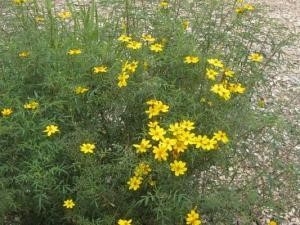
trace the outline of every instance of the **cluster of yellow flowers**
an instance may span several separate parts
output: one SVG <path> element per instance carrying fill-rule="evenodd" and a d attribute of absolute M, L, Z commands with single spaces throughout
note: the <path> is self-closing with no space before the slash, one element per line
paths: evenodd
<path fill-rule="evenodd" d="M 118 76 L 118 85 L 120 88 L 123 87 L 127 86 L 127 81 L 130 76 L 131 75 L 135 72 L 138 66 L 138 61 L 126 61 L 122 66 L 121 72 Z"/>
<path fill-rule="evenodd" d="M 230 78 L 234 77 L 235 73 L 232 69 L 225 67 L 224 63 L 220 60 L 218 59 L 212 58 L 207 60 L 209 66 L 206 69 L 206 78 L 213 81 L 217 81 L 217 83 L 216 83 L 211 86 L 211 91 L 217 94 L 225 100 L 229 100 L 231 98 L 231 94 L 233 93 L 237 93 L 241 94 L 245 92 L 245 87 L 241 86 L 243 85 L 239 83 L 232 83 L 230 82 Z"/>
<path fill-rule="evenodd" d="M 152 51 L 158 53 L 163 51 L 164 45 L 161 43 L 155 43 L 156 39 L 149 34 L 143 34 L 141 38 L 141 41 L 134 40 L 131 38 L 133 37 L 123 34 L 118 38 L 118 42 L 119 41 L 126 44 L 126 46 L 128 49 L 137 50 L 142 48 L 143 46 L 143 41 L 145 45 L 149 46 L 150 51 Z"/>
<path fill-rule="evenodd" d="M 248 57 L 248 59 L 254 62 L 262 62 L 264 58 L 262 54 L 258 53 L 251 53 Z"/>
<path fill-rule="evenodd" d="M 161 114 L 169 111 L 169 106 L 161 101 L 152 98 L 151 100 L 147 101 L 148 109 L 145 111 L 149 119 L 155 119 L 148 122 L 148 132 L 149 138 L 144 138 L 137 144 L 133 144 L 137 154 L 146 154 L 151 148 L 154 159 L 160 162 L 171 160 L 169 164 L 170 170 L 177 176 L 184 175 L 187 171 L 187 163 L 183 161 L 179 160 L 179 158 L 185 151 L 191 147 L 196 149 L 200 149 L 208 151 L 217 149 L 220 144 L 225 144 L 229 142 L 229 140 L 226 133 L 220 130 L 213 134 L 212 138 L 210 138 L 206 135 L 198 135 L 192 131 L 195 129 L 195 123 L 189 120 L 184 120 L 170 124 L 167 129 L 163 128 L 155 118 Z M 127 183 L 129 185 L 129 189 L 134 191 L 139 189 L 145 176 L 149 175 L 151 171 L 150 165 L 143 163 L 136 168 L 133 178 L 132 176 Z"/>
<path fill-rule="evenodd" d="M 72 17 L 72 13 L 71 12 L 67 10 L 65 10 L 58 12 L 57 15 L 61 20 L 66 20 L 71 18 Z"/>
<path fill-rule="evenodd" d="M 186 216 L 185 221 L 186 219 L 186 225 L 200 225 L 202 224 L 200 214 L 199 216 L 199 212 L 198 214 L 195 209 L 192 209 Z M 132 219 L 127 219 L 129 220 L 123 219 L 119 219 L 118 221 L 118 225 L 132 225 Z"/>
<path fill-rule="evenodd" d="M 21 5 L 27 2 L 29 0 L 12 0 L 13 3 L 17 5 Z"/>
<path fill-rule="evenodd" d="M 250 12 L 254 10 L 255 9 L 253 5 L 248 3 L 246 3 L 240 6 L 235 9 L 235 12 L 239 14 L 242 14 L 249 11 Z"/>

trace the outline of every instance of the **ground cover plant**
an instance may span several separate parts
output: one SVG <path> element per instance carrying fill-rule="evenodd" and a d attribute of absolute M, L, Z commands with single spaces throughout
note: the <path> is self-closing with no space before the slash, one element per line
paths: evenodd
<path fill-rule="evenodd" d="M 255 110 L 252 104 L 264 107 L 261 99 L 253 98 L 257 84 L 264 81 L 265 71 L 281 63 L 282 47 L 288 44 L 290 37 L 283 29 L 264 16 L 256 6 L 243 1 L 204 0 L 200 1 L 93 1 L 88 5 L 79 8 L 70 2 L 63 8 L 55 8 L 52 1 L 12 0 L 4 6 L 8 13 L 7 21 L 2 21 L 4 27 L 1 34 L 1 80 L 0 157 L 1 161 L 0 212 L 4 224 L 8 217 L 18 216 L 20 224 L 136 224 L 145 225 L 192 224 L 231 224 L 241 217 L 244 225 L 256 221 L 255 209 L 274 204 L 271 191 L 276 185 L 265 186 L 263 195 L 258 194 L 256 180 L 237 185 L 230 183 L 216 183 L 206 172 L 213 167 L 219 167 L 225 171 L 233 165 L 238 146 L 251 134 L 273 123 L 275 118 Z M 274 219 L 270 224 L 278 224 Z"/>

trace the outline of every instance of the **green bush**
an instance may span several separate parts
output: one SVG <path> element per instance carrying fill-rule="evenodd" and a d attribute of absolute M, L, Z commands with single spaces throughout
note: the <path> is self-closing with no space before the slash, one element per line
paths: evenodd
<path fill-rule="evenodd" d="M 6 6 L 8 15 L 1 37 L 1 84 L 0 153 L 1 195 L 0 212 L 4 222 L 11 216 L 17 215 L 21 224 L 154 224 L 201 224 L 231 224 L 236 217 L 246 217 L 247 224 L 254 220 L 252 210 L 255 205 L 263 206 L 265 202 L 255 193 L 253 185 L 242 191 L 234 186 L 217 185 L 205 174 L 213 165 L 225 169 L 229 167 L 237 145 L 248 133 L 265 125 L 265 121 L 253 109 L 251 100 L 257 83 L 264 80 L 264 71 L 279 63 L 282 47 L 287 44 L 288 34 L 284 38 L 256 6 L 237 1 L 163 1 L 159 3 L 148 1 L 93 1 L 90 5 L 77 7 L 70 3 L 63 9 L 55 9 L 50 1 L 15 1 Z M 197 219 L 197 213 L 201 214 L 202 218 Z"/>

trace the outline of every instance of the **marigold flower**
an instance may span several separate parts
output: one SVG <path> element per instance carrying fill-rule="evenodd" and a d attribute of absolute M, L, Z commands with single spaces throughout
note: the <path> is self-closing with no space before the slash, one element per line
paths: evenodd
<path fill-rule="evenodd" d="M 12 0 L 13 3 L 17 5 L 20 5 L 25 3 L 29 0 Z"/>
<path fill-rule="evenodd" d="M 166 135 L 166 131 L 158 125 L 156 127 L 152 128 L 149 129 L 149 132 L 148 132 L 152 139 L 156 141 L 163 140 L 164 138 L 165 133 Z"/>
<path fill-rule="evenodd" d="M 51 125 L 46 126 L 45 130 L 42 132 L 47 133 L 47 136 L 51 136 L 51 135 L 56 133 L 59 132 L 59 129 L 57 125 L 55 125 L 51 124 Z"/>
<path fill-rule="evenodd" d="M 235 73 L 234 71 L 228 68 L 225 68 L 224 73 L 226 77 L 233 77 Z"/>
<path fill-rule="evenodd" d="M 127 80 L 129 77 L 129 75 L 125 73 L 121 73 L 118 77 L 118 85 L 120 88 L 123 87 L 127 86 Z"/>
<path fill-rule="evenodd" d="M 141 178 L 143 177 L 135 176 L 133 177 L 131 177 L 127 183 L 129 186 L 129 190 L 134 190 L 135 192 L 138 188 L 139 189 L 143 179 Z"/>
<path fill-rule="evenodd" d="M 229 140 L 226 133 L 222 131 L 217 131 L 219 132 L 215 132 L 213 136 L 213 137 L 215 140 L 223 142 L 225 144 L 226 144 L 230 141 Z"/>
<path fill-rule="evenodd" d="M 188 145 L 187 145 L 183 142 L 177 139 L 175 144 L 173 146 L 173 153 L 177 155 L 180 153 L 184 152 L 188 147 Z"/>
<path fill-rule="evenodd" d="M 176 139 L 168 138 L 163 138 L 165 139 L 161 140 L 160 144 L 162 144 L 167 150 L 172 151 L 174 145 L 176 145 L 177 141 Z"/>
<path fill-rule="evenodd" d="M 186 224 L 189 225 L 200 225 L 202 224 L 201 221 L 200 215 L 194 210 L 192 210 L 187 214 L 186 219 Z"/>
<path fill-rule="evenodd" d="M 230 91 L 222 84 L 216 84 L 211 87 L 211 91 L 217 94 L 221 97 L 225 99 L 223 100 L 229 100 L 231 96 L 230 93 Z"/>
<path fill-rule="evenodd" d="M 151 128 L 155 127 L 159 124 L 158 123 L 157 121 L 151 121 L 148 123 L 148 127 Z"/>
<path fill-rule="evenodd" d="M 204 150 L 208 150 L 207 151 L 216 149 L 217 147 L 217 140 L 214 138 L 209 139 L 211 138 L 209 138 L 205 135 L 201 136 L 203 135 L 199 135 L 194 137 L 194 143 L 193 143 L 198 149 L 201 148 Z"/>
<path fill-rule="evenodd" d="M 186 20 L 185 19 L 182 23 L 184 29 L 187 30 L 189 28 L 190 22 L 191 21 Z"/>
<path fill-rule="evenodd" d="M 245 92 L 246 88 L 244 87 L 239 83 L 229 83 L 227 88 L 228 88 L 229 91 L 233 93 L 237 93 L 241 94 Z"/>
<path fill-rule="evenodd" d="M 159 7 L 164 9 L 168 8 L 169 4 L 168 1 L 164 0 L 159 3 Z"/>
<path fill-rule="evenodd" d="M 133 39 L 131 37 L 124 34 L 122 34 L 118 39 L 118 41 L 122 42 L 126 42 L 127 43 L 131 41 Z"/>
<path fill-rule="evenodd" d="M 130 220 L 119 219 L 118 221 L 118 225 L 133 225 L 131 224 L 132 222 L 131 218 Z"/>
<path fill-rule="evenodd" d="M 206 68 L 206 75 L 208 79 L 212 80 L 216 80 L 216 77 L 219 73 L 218 72 L 212 69 Z"/>
<path fill-rule="evenodd" d="M 80 145 L 80 151 L 84 153 L 85 154 L 94 153 L 95 145 L 95 144 L 88 143 L 84 143 Z"/>
<path fill-rule="evenodd" d="M 177 122 L 169 125 L 169 129 L 168 129 L 171 133 L 172 131 L 173 136 L 174 136 L 176 137 L 180 135 L 184 132 L 184 128 Z"/>
<path fill-rule="evenodd" d="M 148 42 L 149 43 L 153 43 L 156 39 L 149 34 L 143 34 L 141 39 L 144 41 Z"/>
<path fill-rule="evenodd" d="M 4 108 L 4 110 L 3 108 L 1 112 L 2 116 L 6 116 L 6 117 L 11 115 L 13 112 L 14 111 L 10 108 Z"/>
<path fill-rule="evenodd" d="M 138 63 L 140 62 L 136 61 L 126 61 L 122 66 L 122 72 L 128 73 L 131 74 L 135 72 L 138 66 Z"/>
<path fill-rule="evenodd" d="M 102 73 L 106 73 L 108 69 L 106 66 L 100 65 L 102 66 L 97 66 L 93 67 L 93 73 L 95 74 Z"/>
<path fill-rule="evenodd" d="M 219 68 L 223 68 L 224 66 L 223 62 L 221 60 L 217 59 L 212 58 L 214 59 L 208 59 L 207 61 L 209 64 Z"/>
<path fill-rule="evenodd" d="M 69 55 L 78 55 L 82 53 L 81 49 L 71 49 L 66 53 Z"/>
<path fill-rule="evenodd" d="M 136 152 L 139 153 L 145 153 L 147 150 L 148 149 L 152 147 L 152 145 L 151 145 L 149 140 L 143 139 L 142 139 L 140 143 L 141 144 L 136 144 L 132 145 L 136 148 Z"/>
<path fill-rule="evenodd" d="M 163 50 L 163 45 L 158 43 L 154 44 L 153 43 L 150 47 L 150 50 L 156 52 L 156 53 L 164 51 Z"/>
<path fill-rule="evenodd" d="M 45 20 L 46 19 L 42 16 L 35 16 L 34 18 L 37 23 L 43 23 Z"/>
<path fill-rule="evenodd" d="M 146 163 L 143 162 L 141 163 L 136 167 L 134 172 L 135 176 L 140 177 L 148 175 L 151 171 L 150 165 Z"/>
<path fill-rule="evenodd" d="M 195 129 L 194 122 L 193 122 L 189 120 L 184 120 L 180 122 L 180 125 L 182 128 L 187 130 L 190 131 L 194 129 Z"/>
<path fill-rule="evenodd" d="M 273 220 L 270 220 L 268 224 L 269 225 L 277 225 L 279 224 L 275 221 Z"/>
<path fill-rule="evenodd" d="M 22 106 L 26 109 L 29 109 L 34 110 L 38 108 L 39 107 L 39 103 L 35 101 L 31 101 L 31 102 L 26 103 Z"/>
<path fill-rule="evenodd" d="M 200 61 L 199 57 L 195 56 L 186 56 L 184 59 L 184 63 L 189 64 L 195 64 L 199 62 Z"/>
<path fill-rule="evenodd" d="M 83 94 L 89 90 L 89 88 L 80 86 L 77 86 L 77 88 L 76 86 L 74 90 L 76 94 Z"/>
<path fill-rule="evenodd" d="M 258 53 L 251 53 L 248 57 L 248 59 L 254 62 L 262 62 L 264 58 L 262 54 Z"/>
<path fill-rule="evenodd" d="M 74 201 L 71 199 L 67 199 L 66 201 L 65 199 L 63 206 L 66 208 L 72 209 L 75 205 Z"/>
<path fill-rule="evenodd" d="M 142 47 L 142 43 L 141 42 L 133 41 L 129 41 L 126 47 L 130 49 L 136 50 L 141 48 Z"/>
<path fill-rule="evenodd" d="M 19 52 L 18 56 L 21 58 L 25 58 L 29 57 L 30 54 L 29 51 L 23 51 Z"/>
<path fill-rule="evenodd" d="M 64 10 L 62 11 L 57 13 L 57 15 L 60 19 L 65 20 L 71 18 L 72 14 L 70 11 L 66 11 Z"/>
<path fill-rule="evenodd" d="M 175 174 L 175 176 L 179 176 L 185 174 L 185 173 L 187 170 L 186 163 L 182 161 L 178 161 L 176 160 L 172 163 L 170 163 L 171 171 L 173 171 Z"/>
<path fill-rule="evenodd" d="M 166 161 L 168 156 L 168 151 L 167 146 L 161 143 L 160 142 L 158 146 L 154 146 L 153 149 L 154 158 L 159 161 Z"/>
<path fill-rule="evenodd" d="M 153 117 L 158 115 L 162 112 L 164 113 L 169 111 L 169 106 L 165 104 L 161 101 L 156 100 L 154 99 L 150 99 L 152 100 L 147 101 L 147 103 L 149 106 L 148 110 L 144 111 L 148 114 L 148 118 L 151 119 Z"/>

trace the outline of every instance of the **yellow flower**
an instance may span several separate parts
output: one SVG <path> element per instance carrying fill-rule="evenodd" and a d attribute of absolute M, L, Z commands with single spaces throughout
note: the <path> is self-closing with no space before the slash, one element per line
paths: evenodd
<path fill-rule="evenodd" d="M 66 53 L 69 55 L 78 55 L 82 53 L 81 49 L 71 49 Z"/>
<path fill-rule="evenodd" d="M 151 128 L 155 127 L 159 124 L 158 123 L 157 121 L 151 121 L 148 123 L 148 127 Z"/>
<path fill-rule="evenodd" d="M 275 221 L 273 220 L 269 220 L 271 221 L 267 224 L 270 225 L 277 225 L 279 224 Z"/>
<path fill-rule="evenodd" d="M 159 7 L 164 9 L 168 8 L 169 4 L 168 1 L 164 0 L 159 3 Z"/>
<path fill-rule="evenodd" d="M 186 31 L 189 27 L 190 23 L 188 20 L 184 20 L 182 23 L 183 26 Z"/>
<path fill-rule="evenodd" d="M 149 129 L 149 132 L 148 132 L 152 139 L 156 141 L 163 140 L 164 138 L 165 133 L 166 135 L 166 131 L 158 125 L 156 127 L 152 128 Z"/>
<path fill-rule="evenodd" d="M 217 94 L 221 97 L 225 99 L 223 100 L 229 100 L 231 96 L 230 93 L 230 91 L 222 84 L 216 84 L 211 87 L 211 91 Z"/>
<path fill-rule="evenodd" d="M 18 56 L 21 58 L 25 58 L 29 57 L 30 54 L 29 51 L 23 51 L 19 52 Z"/>
<path fill-rule="evenodd" d="M 131 218 L 130 220 L 119 219 L 118 221 L 118 225 L 133 225 L 131 224 L 132 222 Z"/>
<path fill-rule="evenodd" d="M 185 173 L 187 170 L 186 163 L 182 161 L 178 161 L 176 160 L 172 163 L 170 163 L 171 171 L 173 171 L 175 174 L 175 176 L 179 176 L 185 174 Z"/>
<path fill-rule="evenodd" d="M 95 144 L 88 143 L 84 143 L 80 145 L 80 151 L 84 153 L 84 154 L 93 153 L 94 153 L 95 145 Z"/>
<path fill-rule="evenodd" d="M 141 48 L 142 47 L 142 43 L 141 42 L 133 41 L 129 41 L 126 47 L 130 49 L 136 50 Z"/>
<path fill-rule="evenodd" d="M 254 62 L 262 62 L 264 58 L 262 54 L 258 53 L 251 53 L 248 57 L 248 59 Z"/>
<path fill-rule="evenodd" d="M 120 88 L 123 87 L 127 86 L 127 80 L 129 77 L 129 75 L 124 72 L 125 73 L 121 73 L 118 77 L 118 85 Z"/>
<path fill-rule="evenodd" d="M 169 106 L 165 104 L 161 101 L 155 100 L 156 99 L 152 99 L 148 101 L 147 100 L 147 105 L 149 105 L 149 106 L 148 110 L 144 111 L 148 114 L 148 118 L 151 119 L 153 117 L 158 115 L 162 112 L 164 113 L 169 111 Z"/>
<path fill-rule="evenodd" d="M 241 94 L 245 92 L 246 88 L 241 85 L 240 83 L 235 83 L 237 84 L 233 83 L 229 83 L 228 86 L 228 90 L 233 93 L 237 93 Z"/>
<path fill-rule="evenodd" d="M 67 199 L 66 201 L 65 199 L 63 206 L 66 208 L 68 208 L 72 209 L 75 205 L 74 201 L 71 199 Z"/>
<path fill-rule="evenodd" d="M 17 5 L 19 5 L 23 4 L 27 2 L 27 0 L 12 0 L 13 3 Z"/>
<path fill-rule="evenodd" d="M 89 90 L 90 89 L 85 87 L 79 86 L 77 86 L 77 88 L 76 86 L 74 90 L 76 94 L 83 94 Z"/>
<path fill-rule="evenodd" d="M 200 215 L 194 210 L 192 210 L 187 214 L 186 219 L 186 224 L 189 225 L 200 225 L 202 224 L 201 221 Z"/>
<path fill-rule="evenodd" d="M 235 73 L 234 71 L 228 68 L 225 68 L 224 72 L 225 76 L 229 77 L 233 77 Z"/>
<path fill-rule="evenodd" d="M 26 103 L 22 106 L 26 109 L 29 109 L 34 110 L 38 108 L 39 107 L 39 103 L 35 101 L 31 101 L 31 102 Z"/>
<path fill-rule="evenodd" d="M 153 43 L 155 40 L 156 39 L 149 34 L 143 34 L 141 39 L 144 41 L 148 42 L 149 43 Z"/>
<path fill-rule="evenodd" d="M 196 146 L 196 148 L 202 148 L 203 150 L 207 150 L 207 151 L 216 149 L 217 147 L 217 142 L 215 138 L 210 139 L 205 135 L 203 136 L 199 135 L 194 138 L 194 143 Z"/>
<path fill-rule="evenodd" d="M 140 186 L 142 182 L 142 177 L 136 176 L 131 177 L 130 179 L 127 183 L 129 186 L 129 190 L 133 190 L 135 191 L 140 188 Z"/>
<path fill-rule="evenodd" d="M 139 153 L 145 153 L 147 150 L 148 149 L 152 147 L 152 145 L 151 145 L 149 140 L 143 139 L 142 139 L 140 143 L 141 144 L 136 144 L 132 145 L 136 148 L 136 152 Z"/>
<path fill-rule="evenodd" d="M 35 16 L 35 18 L 34 18 L 37 23 L 43 23 L 45 20 L 46 19 L 42 16 Z"/>
<path fill-rule="evenodd" d="M 251 11 L 252 11 L 256 8 L 252 5 L 250 4 L 244 4 L 244 6 L 243 6 L 246 10 Z"/>
<path fill-rule="evenodd" d="M 102 73 L 106 73 L 108 68 L 106 66 L 100 65 L 102 66 L 97 66 L 93 67 L 93 73 L 95 74 Z"/>
<path fill-rule="evenodd" d="M 138 61 L 133 61 L 129 62 L 131 61 L 126 61 L 122 66 L 122 72 L 133 73 L 135 72 L 138 66 Z"/>
<path fill-rule="evenodd" d="M 153 149 L 154 158 L 158 160 L 159 161 L 166 161 L 168 156 L 168 150 L 166 145 L 161 143 L 160 142 L 158 146 L 154 146 Z"/>
<path fill-rule="evenodd" d="M 122 42 L 126 42 L 126 43 L 131 41 L 133 39 L 131 37 L 124 34 L 122 34 L 118 39 L 118 41 Z"/>
<path fill-rule="evenodd" d="M 163 138 L 165 139 L 161 140 L 160 144 L 164 145 L 166 149 L 170 151 L 172 150 L 174 145 L 176 145 L 177 141 L 176 139 L 168 138 Z"/>
<path fill-rule="evenodd" d="M 176 136 L 177 140 L 181 142 L 185 145 L 193 144 L 194 142 L 195 134 L 188 131 L 184 131 L 182 132 L 178 135 Z"/>
<path fill-rule="evenodd" d="M 213 136 L 213 137 L 215 140 L 223 142 L 225 144 L 229 142 L 229 140 L 226 133 L 222 131 L 217 131 L 219 132 L 215 132 Z"/>
<path fill-rule="evenodd" d="M 151 171 L 150 165 L 146 163 L 143 162 L 141 163 L 136 167 L 134 172 L 135 176 L 139 177 L 148 175 Z"/>
<path fill-rule="evenodd" d="M 223 62 L 221 60 L 215 59 L 209 59 L 207 60 L 209 64 L 219 68 L 223 68 L 224 66 Z"/>
<path fill-rule="evenodd" d="M 150 50 L 156 52 L 156 53 L 164 51 L 163 50 L 163 45 L 158 43 L 154 44 L 153 43 L 150 47 Z"/>
<path fill-rule="evenodd" d="M 64 10 L 62 11 L 57 13 L 57 16 L 61 19 L 65 20 L 71 18 L 72 14 L 70 11 L 66 11 Z"/>
<path fill-rule="evenodd" d="M 184 59 L 184 63 L 189 64 L 195 64 L 199 62 L 200 61 L 199 57 L 195 56 L 186 56 Z"/>
<path fill-rule="evenodd" d="M 42 132 L 47 133 L 47 136 L 51 136 L 51 135 L 56 133 L 60 131 L 59 130 L 58 126 L 52 124 L 47 126 L 46 126 L 45 130 Z"/>
<path fill-rule="evenodd" d="M 218 75 L 218 72 L 212 69 L 210 69 L 206 68 L 206 74 L 207 78 L 211 80 L 215 80 L 217 75 Z"/>
<path fill-rule="evenodd" d="M 10 116 L 13 112 L 14 111 L 10 108 L 4 108 L 1 112 L 2 116 Z"/>
<path fill-rule="evenodd" d="M 189 120 L 184 120 L 180 122 L 180 125 L 182 128 L 187 130 L 190 131 L 194 129 L 195 129 L 194 122 L 193 122 Z"/>

